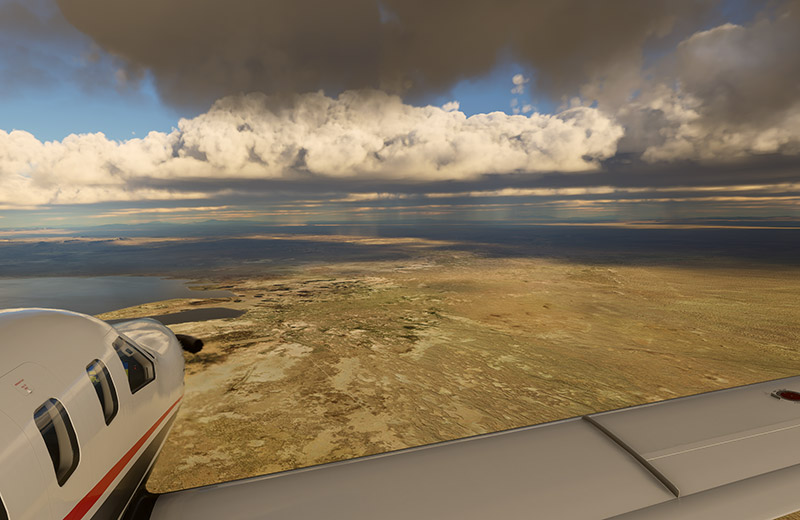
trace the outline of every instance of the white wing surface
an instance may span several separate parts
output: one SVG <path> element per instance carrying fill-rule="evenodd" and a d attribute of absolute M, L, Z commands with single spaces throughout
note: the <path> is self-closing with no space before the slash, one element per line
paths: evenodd
<path fill-rule="evenodd" d="M 166 494 L 157 497 L 149 519 L 171 519 L 291 520 L 526 519 L 771 519 L 800 509 L 800 376 L 757 384 L 390 453 Z"/>

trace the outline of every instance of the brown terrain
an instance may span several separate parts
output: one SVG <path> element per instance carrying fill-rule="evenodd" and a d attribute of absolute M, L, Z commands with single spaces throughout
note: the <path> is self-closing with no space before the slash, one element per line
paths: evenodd
<path fill-rule="evenodd" d="M 223 306 L 247 311 L 240 318 L 178 324 L 171 329 L 203 338 L 207 347 L 197 355 L 186 354 L 186 395 L 174 427 L 147 484 L 152 492 L 164 492 L 435 442 L 800 374 L 800 269 L 721 262 L 685 265 L 600 265 L 548 258 L 496 257 L 438 247 L 421 240 L 404 244 L 415 253 L 404 259 L 305 264 L 291 269 L 268 265 L 248 276 L 219 274 L 208 286 L 229 288 L 236 296 L 224 299 L 169 300 L 104 314 L 105 319 L 164 314 L 185 309 Z"/>

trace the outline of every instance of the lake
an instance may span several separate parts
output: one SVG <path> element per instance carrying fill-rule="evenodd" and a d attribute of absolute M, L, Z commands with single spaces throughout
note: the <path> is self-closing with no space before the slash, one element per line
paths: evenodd
<path fill-rule="evenodd" d="M 229 291 L 221 290 L 199 291 L 190 289 L 191 280 L 140 276 L 103 276 L 99 277 L 60 277 L 14 278 L 0 279 L 0 309 L 26 307 L 58 308 L 89 314 L 98 314 L 145 303 L 175 298 L 192 298 L 225 297 L 234 295 Z"/>

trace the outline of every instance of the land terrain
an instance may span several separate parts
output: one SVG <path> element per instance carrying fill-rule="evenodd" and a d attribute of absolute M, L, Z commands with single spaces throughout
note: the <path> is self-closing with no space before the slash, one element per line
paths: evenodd
<path fill-rule="evenodd" d="M 155 302 L 102 314 L 108 320 L 222 308 L 242 311 L 239 317 L 169 325 L 176 332 L 200 336 L 207 344 L 199 355 L 186 354 L 186 393 L 176 423 L 148 481 L 150 491 L 162 492 L 305 466 L 799 374 L 800 370 L 800 229 L 793 225 L 781 229 L 712 224 L 700 226 L 432 226 L 272 227 L 260 225 L 125 228 L 28 235 L 0 233 L 0 273 L 7 277 L 143 275 L 197 280 L 195 285 L 231 291 L 232 297 L 215 297 L 200 292 L 191 298 Z"/>
<path fill-rule="evenodd" d="M 321 248 L 327 240 L 402 251 L 382 258 L 352 258 L 336 261 L 251 263 L 247 268 L 224 269 L 205 279 L 209 287 L 231 289 L 233 297 L 159 301 L 102 315 L 105 319 L 131 318 L 208 307 L 226 307 L 246 311 L 238 318 L 171 325 L 175 332 L 200 336 L 207 345 L 198 355 L 186 354 L 186 394 L 178 418 L 148 482 L 150 491 L 163 492 L 403 448 L 793 375 L 800 373 L 800 267 L 787 263 L 765 264 L 734 257 L 694 256 L 683 261 L 677 253 L 670 262 L 641 261 L 625 255 L 599 261 L 518 254 L 489 254 L 481 248 L 467 249 L 446 241 L 417 238 L 317 237 Z"/>

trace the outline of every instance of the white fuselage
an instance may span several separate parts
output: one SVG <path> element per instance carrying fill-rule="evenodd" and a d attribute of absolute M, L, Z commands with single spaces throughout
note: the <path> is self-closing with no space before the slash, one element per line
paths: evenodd
<path fill-rule="evenodd" d="M 176 413 L 183 394 L 183 359 L 180 345 L 171 332 L 154 320 L 137 320 L 112 327 L 104 322 L 84 315 L 63 311 L 27 309 L 0 312 L 0 492 L 0 497 L 10 519 L 45 519 L 118 518 L 149 471 Z M 58 448 L 49 449 L 39 423 L 34 420 L 34 413 L 49 400 L 57 400 L 65 411 L 77 442 L 77 455 L 65 436 L 63 424 L 57 424 L 48 431 Z M 130 374 L 142 369 L 133 360 L 127 368 L 114 346 L 115 340 L 120 345 L 133 345 L 145 365 L 152 363 L 144 383 L 132 393 Z M 116 394 L 114 415 L 110 419 L 108 389 L 104 402 L 98 391 L 100 379 Z M 86 369 L 92 364 L 106 368 L 107 376 L 94 377 Z M 72 469 L 65 481 L 60 484 L 57 477 L 59 463 Z"/>

